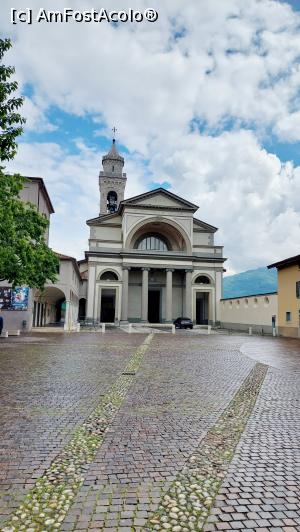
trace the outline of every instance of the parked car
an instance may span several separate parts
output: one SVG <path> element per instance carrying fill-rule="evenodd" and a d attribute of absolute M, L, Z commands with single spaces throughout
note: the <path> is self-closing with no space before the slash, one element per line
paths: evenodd
<path fill-rule="evenodd" d="M 190 318 L 182 317 L 178 317 L 174 322 L 175 327 L 178 328 L 183 329 L 181 328 L 188 329 L 186 328 L 193 329 L 193 323 L 191 319 Z"/>

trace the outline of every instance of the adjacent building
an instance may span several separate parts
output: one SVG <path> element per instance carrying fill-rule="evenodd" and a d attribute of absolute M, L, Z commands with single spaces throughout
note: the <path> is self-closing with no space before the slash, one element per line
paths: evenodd
<path fill-rule="evenodd" d="M 28 287 L 19 287 L 13 290 L 10 283 L 6 281 L 0 282 L 0 304 L 4 321 L 4 329 L 10 331 L 20 330 L 27 331 L 34 327 L 40 327 L 48 325 L 61 325 L 68 331 L 75 327 L 77 322 L 80 294 L 82 282 L 81 275 L 77 262 L 73 257 L 57 254 L 59 261 L 59 266 L 57 282 L 47 284 L 42 292 Z M 20 194 L 21 200 L 35 205 L 39 213 L 43 214 L 49 221 L 54 209 L 43 179 L 39 177 L 27 177 Z M 49 239 L 49 226 L 44 236 L 47 244 Z"/>
<path fill-rule="evenodd" d="M 0 282 L 0 304 L 2 308 L 2 313 L 4 320 L 4 328 L 8 330 L 31 330 L 33 319 L 34 297 L 34 291 L 27 287 L 23 287 L 17 290 L 12 290 L 11 285 L 7 280 Z M 39 177 L 27 177 L 23 187 L 20 193 L 20 198 L 25 202 L 29 202 L 36 206 L 38 212 L 44 215 L 49 221 L 51 215 L 55 212 L 45 185 L 43 179 Z M 44 236 L 48 245 L 49 233 L 48 228 Z"/>
<path fill-rule="evenodd" d="M 281 336 L 298 337 L 300 336 L 300 255 L 297 255 L 269 265 L 268 268 L 277 268 L 278 276 L 278 331 Z"/>
<path fill-rule="evenodd" d="M 272 293 L 255 294 L 240 297 L 228 298 L 222 298 L 220 302 L 220 315 L 221 327 L 228 329 L 248 331 L 251 326 L 252 332 L 272 334 L 274 328 L 278 333 L 277 323 L 278 309 L 278 299 L 277 292 L 270 292 Z"/>
<path fill-rule="evenodd" d="M 127 177 L 123 171 L 124 159 L 117 151 L 115 139 L 110 150 L 102 159 L 103 169 L 99 174 L 100 212 L 98 216 L 86 222 L 90 228 L 89 249 L 86 253 L 86 264 L 80 264 L 83 270 L 87 269 L 87 295 L 86 318 L 96 321 L 118 323 L 135 322 L 154 323 L 171 322 L 178 316 L 189 316 L 196 324 L 215 324 L 220 320 L 219 311 L 219 302 L 222 292 L 223 259 L 223 247 L 215 245 L 214 238 L 217 228 L 195 217 L 198 206 L 162 188 L 159 188 L 125 200 L 124 195 Z"/>

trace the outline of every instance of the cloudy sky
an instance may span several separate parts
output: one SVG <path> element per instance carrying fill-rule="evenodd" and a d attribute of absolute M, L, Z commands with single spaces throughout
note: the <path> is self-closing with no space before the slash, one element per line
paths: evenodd
<path fill-rule="evenodd" d="M 228 271 L 232 273 L 264 265 L 299 252 L 300 228 L 300 14 L 298 1 L 283 2 L 272 0 L 150 0 L 101 0 L 73 0 L 67 4 L 60 0 L 1 0 L 1 34 L 12 38 L 15 46 L 6 56 L 6 62 L 15 66 L 20 89 L 25 98 L 23 113 L 27 122 L 16 159 L 7 168 L 29 175 L 44 177 L 56 211 L 51 223 L 51 245 L 55 250 L 81 258 L 87 248 L 88 230 L 84 220 L 99 215 L 98 177 L 102 155 L 108 151 L 111 141 L 111 128 L 116 125 L 118 146 L 124 157 L 128 180 L 126 193 L 128 197 L 159 186 L 163 186 L 199 205 L 197 217 L 218 227 L 217 244 L 224 245 Z M 36 14 L 40 8 L 61 10 L 71 5 L 73 9 L 135 9 L 156 8 L 159 14 L 157 23 L 56 23 L 10 24 L 10 9 L 30 7 Z"/>

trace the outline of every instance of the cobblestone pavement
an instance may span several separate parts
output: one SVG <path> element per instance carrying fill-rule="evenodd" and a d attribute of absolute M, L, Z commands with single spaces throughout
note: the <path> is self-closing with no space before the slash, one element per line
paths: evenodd
<path fill-rule="evenodd" d="M 241 439 L 225 480 L 216 501 L 209 523 L 205 526 L 204 531 L 229 530 L 258 531 L 262 532 L 273 531 L 295 532 L 300 530 L 300 373 L 270 368 L 254 410 L 246 429 Z"/>
<path fill-rule="evenodd" d="M 211 346 L 195 337 L 158 335 L 152 343 L 133 386 L 108 432 L 94 462 L 90 465 L 85 482 L 63 526 L 63 530 L 85 530 L 89 527 L 96 529 L 119 530 L 143 530 L 148 516 L 157 508 L 161 497 L 200 440 L 230 400 L 254 365 L 254 361 L 240 355 L 239 350 L 233 345 L 224 348 L 220 339 Z"/>
<path fill-rule="evenodd" d="M 156 335 L 120 408 L 105 434 L 103 442 L 87 470 L 85 480 L 62 526 L 62 530 L 117 530 L 124 532 L 145 530 L 147 521 L 158 508 L 163 496 L 195 449 L 230 402 L 258 361 L 271 365 L 257 401 L 206 526 L 206 530 L 282 530 L 289 532 L 300 530 L 299 497 L 300 484 L 299 471 L 299 405 L 300 345 L 297 341 L 237 336 L 198 336 L 178 333 L 174 336 L 169 334 Z M 92 333 L 36 335 L 0 344 L 0 368 L 3 385 L 0 429 L 2 502 L 0 507 L 3 517 L 19 504 L 20 496 L 33 484 L 64 446 L 76 426 L 80 425 L 115 381 L 131 354 L 143 340 L 145 336 L 109 332 L 104 336 Z"/>
<path fill-rule="evenodd" d="M 52 334 L 46 335 L 37 335 L 0 341 L 0 373 L 1 377 L 0 436 L 0 514 L 1 522 L 17 506 L 24 495 L 32 486 L 67 442 L 75 428 L 80 425 L 115 380 L 135 347 L 140 344 L 143 338 L 130 338 L 126 335 L 116 333 L 103 336 L 99 342 L 99 335 L 91 334 L 70 335 Z"/>

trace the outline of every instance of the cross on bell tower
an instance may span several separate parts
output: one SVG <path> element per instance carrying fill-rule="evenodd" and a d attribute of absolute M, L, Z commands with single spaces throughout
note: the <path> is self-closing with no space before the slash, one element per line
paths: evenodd
<path fill-rule="evenodd" d="M 102 158 L 103 171 L 100 171 L 99 178 L 100 200 L 100 215 L 108 214 L 112 214 L 117 211 L 120 203 L 124 199 L 124 195 L 127 178 L 125 172 L 123 174 L 124 158 L 117 152 L 115 136 L 117 130 L 115 126 L 112 128 L 113 136 L 111 150 Z"/>

